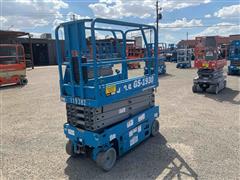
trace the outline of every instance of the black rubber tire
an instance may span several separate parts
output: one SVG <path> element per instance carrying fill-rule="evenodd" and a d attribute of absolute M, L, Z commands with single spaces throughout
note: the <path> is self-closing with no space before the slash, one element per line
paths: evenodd
<path fill-rule="evenodd" d="M 98 154 L 96 160 L 97 165 L 103 170 L 106 171 L 110 171 L 113 167 L 115 164 L 117 157 L 116 150 L 112 147 L 107 150 L 108 151 L 100 152 Z"/>
<path fill-rule="evenodd" d="M 29 81 L 25 78 L 21 78 L 23 79 L 20 79 L 20 85 L 26 85 L 28 82 Z"/>
<path fill-rule="evenodd" d="M 69 140 L 66 144 L 66 153 L 72 157 L 76 157 L 77 155 L 74 151 L 74 147 L 71 141 Z"/>
<path fill-rule="evenodd" d="M 155 120 L 154 121 L 151 128 L 151 136 L 153 136 L 153 137 L 157 135 L 159 132 L 160 124 L 159 126 L 159 121 Z"/>
<path fill-rule="evenodd" d="M 224 88 L 226 88 L 227 84 L 227 82 L 228 81 L 224 80 Z"/>
<path fill-rule="evenodd" d="M 216 94 L 216 96 L 219 92 L 219 86 L 217 84 L 214 88 L 214 94 Z"/>
<path fill-rule="evenodd" d="M 195 85 L 192 86 L 192 91 L 193 93 L 197 93 L 197 86 Z"/>

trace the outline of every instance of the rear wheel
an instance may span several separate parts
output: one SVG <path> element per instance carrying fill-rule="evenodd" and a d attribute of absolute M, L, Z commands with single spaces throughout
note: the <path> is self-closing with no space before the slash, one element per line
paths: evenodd
<path fill-rule="evenodd" d="M 192 92 L 195 93 L 197 92 L 197 87 L 198 86 L 194 85 L 192 87 Z"/>
<path fill-rule="evenodd" d="M 19 84 L 22 85 L 26 85 L 28 82 L 29 81 L 25 78 L 21 78 Z"/>
<path fill-rule="evenodd" d="M 217 84 L 214 88 L 214 94 L 218 94 L 219 92 L 219 86 Z"/>
<path fill-rule="evenodd" d="M 224 82 L 224 88 L 225 88 L 227 84 L 226 79 Z"/>
<path fill-rule="evenodd" d="M 159 122 L 156 120 L 154 120 L 153 125 L 152 123 L 151 134 L 152 136 L 156 136 L 159 132 Z"/>
<path fill-rule="evenodd" d="M 115 164 L 117 156 L 116 151 L 115 149 L 111 147 L 111 148 L 106 151 L 102 152 L 99 152 L 97 156 L 96 161 L 97 165 L 105 171 L 110 171 L 113 167 Z"/>

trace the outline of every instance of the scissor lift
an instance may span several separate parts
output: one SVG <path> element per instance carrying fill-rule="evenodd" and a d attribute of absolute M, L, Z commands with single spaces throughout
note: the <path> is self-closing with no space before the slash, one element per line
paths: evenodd
<path fill-rule="evenodd" d="M 226 61 L 225 56 L 217 46 L 215 37 L 205 37 L 205 39 L 195 47 L 195 58 L 194 65 L 197 69 L 198 67 L 198 73 L 197 71 L 198 76 L 193 79 L 193 85 L 192 90 L 194 93 L 201 92 L 207 92 L 217 94 L 223 89 L 226 87 L 226 78 L 224 75 L 223 67 L 225 66 L 227 62 Z"/>
<path fill-rule="evenodd" d="M 162 75 L 166 74 L 166 67 L 165 60 L 166 62 L 166 57 L 163 52 L 162 50 L 163 50 L 161 45 L 164 43 L 160 43 L 159 45 L 158 43 L 158 75 Z M 148 46 L 152 51 L 152 55 L 154 55 L 154 43 L 149 43 Z M 154 71 L 154 63 L 151 63 L 150 61 L 151 70 Z M 147 65 L 144 69 L 145 74 L 149 73 L 148 72 L 148 68 Z"/>
<path fill-rule="evenodd" d="M 147 42 L 145 31 L 153 30 L 155 37 L 154 41 L 157 46 L 157 36 L 155 27 L 147 25 L 97 18 L 93 20 L 89 19 L 80 20 L 64 23 L 56 28 L 56 38 L 60 84 L 61 101 L 66 102 L 67 116 L 67 123 L 64 124 L 64 133 L 69 140 L 66 146 L 66 150 L 69 155 L 74 156 L 84 154 L 90 156 L 103 170 L 108 171 L 114 166 L 117 157 L 122 155 L 150 136 L 156 135 L 159 130 L 159 124 L 156 119 L 159 115 L 159 107 L 155 105 L 154 94 L 154 90 L 158 85 L 158 73 L 157 48 L 154 48 L 154 55 L 152 55 L 151 49 L 147 48 L 147 52 L 145 57 L 136 59 L 127 59 L 126 50 L 126 37 L 130 32 L 141 32 L 145 45 Z M 96 32 L 105 32 L 112 33 L 115 40 L 116 55 L 113 54 L 106 58 L 98 54 L 97 47 Z M 148 73 L 138 77 L 130 78 L 128 74 L 127 62 L 142 62 L 146 65 Z M 116 66 L 122 69 L 110 75 L 102 75 L 98 70 L 105 66 Z M 64 54 L 60 48 L 59 37 L 59 30 L 61 27 L 64 31 L 65 43 Z M 86 31 L 90 31 L 91 37 L 91 41 L 87 45 Z M 121 35 L 122 42 L 117 41 L 117 33 Z M 89 69 L 93 71 L 93 78 L 88 75 Z M 150 62 L 154 63 L 154 70 L 149 66 Z M 63 73 L 63 65 L 65 65 L 65 73 Z M 100 28 L 108 26 L 113 28 Z"/>
<path fill-rule="evenodd" d="M 182 49 L 178 49 L 177 52 L 177 63 L 176 68 L 180 68 L 182 69 L 187 68 L 191 68 L 191 63 L 192 53 L 192 49 L 186 48 Z"/>
<path fill-rule="evenodd" d="M 240 75 L 240 40 L 234 40 L 236 41 L 232 41 L 230 45 L 229 52 L 228 60 L 230 60 L 230 65 L 228 67 L 228 75 Z"/>
<path fill-rule="evenodd" d="M 22 45 L 18 44 L 0 44 L 0 86 L 12 84 L 25 85 L 29 82 L 28 81 L 26 77 L 26 63 L 24 49 Z"/>

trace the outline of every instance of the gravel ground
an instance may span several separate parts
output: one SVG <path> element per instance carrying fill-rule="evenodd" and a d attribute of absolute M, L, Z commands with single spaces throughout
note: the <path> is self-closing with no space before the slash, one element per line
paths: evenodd
<path fill-rule="evenodd" d="M 175 68 L 175 64 L 168 63 L 167 68 L 168 74 L 164 76 L 160 77 L 160 86 L 157 91 L 156 95 L 157 103 L 161 108 L 161 114 L 159 119 L 160 125 L 160 132 L 159 136 L 149 139 L 137 147 L 132 151 L 118 160 L 116 165 L 110 172 L 106 173 L 102 172 L 91 160 L 84 158 L 70 158 L 65 152 L 65 144 L 67 140 L 63 133 L 63 125 L 66 120 L 65 109 L 65 104 L 59 101 L 58 71 L 56 67 L 41 67 L 27 71 L 29 82 L 28 86 L 23 87 L 12 86 L 0 89 L 1 114 L 1 169 L 2 167 L 1 179 L 131 179 L 171 179 L 175 178 L 182 179 L 239 179 L 240 175 L 239 171 L 240 167 L 239 154 L 240 149 L 239 134 L 240 121 L 239 118 L 240 103 L 239 86 L 240 82 L 239 77 L 233 76 L 228 76 L 227 81 L 227 88 L 218 95 L 202 94 L 193 94 L 191 89 L 192 85 L 192 80 L 196 73 L 195 69 L 180 70 Z"/>

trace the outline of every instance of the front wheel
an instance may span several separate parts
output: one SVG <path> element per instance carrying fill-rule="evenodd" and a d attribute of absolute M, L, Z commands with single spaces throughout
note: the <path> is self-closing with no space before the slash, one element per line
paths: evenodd
<path fill-rule="evenodd" d="M 159 132 L 159 128 L 160 126 L 158 121 L 156 120 L 155 119 L 152 125 L 151 132 L 151 136 L 153 136 L 153 137 L 157 135 Z"/>
<path fill-rule="evenodd" d="M 66 153 L 72 157 L 76 157 L 77 155 L 74 151 L 74 146 L 72 142 L 72 141 L 69 140 L 66 144 Z"/>
<path fill-rule="evenodd" d="M 115 149 L 111 147 L 111 148 L 106 151 L 102 152 L 99 152 L 97 156 L 96 161 L 97 165 L 105 171 L 110 171 L 113 167 L 115 164 L 117 156 L 116 151 Z"/>

